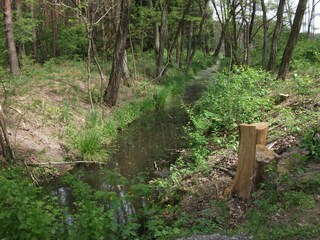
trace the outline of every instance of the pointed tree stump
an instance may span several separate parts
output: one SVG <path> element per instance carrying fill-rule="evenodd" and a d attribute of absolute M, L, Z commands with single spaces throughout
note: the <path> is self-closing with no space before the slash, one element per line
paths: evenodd
<path fill-rule="evenodd" d="M 259 177 L 262 173 L 257 168 L 258 165 L 256 161 L 257 151 L 259 156 L 261 155 L 260 152 L 266 152 L 271 151 L 265 147 L 266 143 L 268 128 L 268 123 L 255 123 L 253 124 L 240 124 L 240 140 L 238 154 L 237 172 L 231 184 L 225 191 L 226 198 L 232 194 L 235 194 L 239 197 L 245 200 L 251 199 L 250 198 L 251 191 L 256 183 L 255 179 L 258 172 L 259 172 Z"/>
<path fill-rule="evenodd" d="M 2 154 L 5 159 L 13 159 L 15 158 L 14 153 L 10 144 L 5 122 L 5 116 L 3 112 L 1 104 L 0 105 L 0 145 L 2 150 Z"/>

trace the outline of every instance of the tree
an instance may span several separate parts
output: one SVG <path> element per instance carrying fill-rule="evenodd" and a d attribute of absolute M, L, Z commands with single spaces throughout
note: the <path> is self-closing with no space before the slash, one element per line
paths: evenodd
<path fill-rule="evenodd" d="M 285 79 L 288 71 L 289 70 L 289 66 L 295 46 L 296 46 L 302 22 L 306 8 L 308 0 L 299 0 L 294 19 L 291 32 L 288 40 L 283 54 L 281 63 L 278 74 L 278 79 Z"/>
<path fill-rule="evenodd" d="M 58 30 L 57 17 L 58 19 L 57 10 L 57 2 L 56 0 L 52 0 L 51 9 L 51 18 L 52 36 L 52 57 L 56 57 L 57 55 L 57 48 L 58 34 Z"/>
<path fill-rule="evenodd" d="M 13 25 L 11 7 L 11 1 L 9 0 L 4 0 L 3 7 L 4 19 L 4 23 L 6 39 L 8 51 L 9 62 L 11 70 L 11 71 L 14 75 L 18 75 L 20 72 L 17 55 L 16 45 L 15 44 L 13 30 Z"/>
<path fill-rule="evenodd" d="M 195 54 L 197 48 L 200 42 L 201 36 L 202 36 L 203 28 L 205 21 L 208 16 L 208 8 L 209 0 L 204 0 L 204 2 L 200 1 L 199 2 L 199 7 L 201 15 L 201 20 L 199 28 L 198 33 L 192 45 L 193 45 L 191 54 L 188 60 L 186 68 L 184 72 L 185 75 L 187 75 L 190 69 L 193 58 Z"/>
<path fill-rule="evenodd" d="M 308 38 L 312 37 L 311 36 L 311 30 L 314 20 L 316 16 L 315 11 L 316 7 L 320 2 L 319 0 L 318 1 L 314 0 L 312 0 L 311 6 L 309 6 L 309 13 L 308 26 L 307 35 L 308 33 Z"/>
<path fill-rule="evenodd" d="M 263 15 L 263 40 L 262 57 L 262 63 L 261 63 L 263 67 L 264 67 L 266 63 L 267 51 L 267 43 L 268 35 L 267 37 L 268 31 L 268 27 L 269 29 L 267 18 L 267 11 L 266 7 L 265 2 L 264 0 L 261 0 L 261 7 Z"/>
<path fill-rule="evenodd" d="M 121 0 L 121 14 L 119 26 L 117 31 L 117 35 L 114 49 L 113 62 L 110 76 L 108 85 L 104 93 L 103 99 L 107 106 L 111 107 L 116 104 L 118 94 L 120 86 L 120 82 L 123 75 L 124 67 L 124 62 L 126 46 L 127 38 L 129 30 L 130 19 L 131 5 L 131 0 Z"/>
<path fill-rule="evenodd" d="M 157 76 L 161 76 L 164 71 L 164 53 L 165 45 L 167 38 L 167 29 L 168 13 L 168 9 L 171 4 L 171 0 L 167 0 L 164 6 L 163 7 L 161 17 L 160 38 L 159 36 L 159 50 L 157 58 Z"/>
<path fill-rule="evenodd" d="M 270 51 L 270 55 L 268 64 L 267 69 L 269 71 L 273 71 L 275 65 L 277 52 L 278 48 L 278 44 L 279 42 L 282 29 L 283 19 L 283 15 L 285 3 L 285 0 L 280 0 L 277 12 L 277 19 L 275 28 L 273 32 L 272 42 Z"/>

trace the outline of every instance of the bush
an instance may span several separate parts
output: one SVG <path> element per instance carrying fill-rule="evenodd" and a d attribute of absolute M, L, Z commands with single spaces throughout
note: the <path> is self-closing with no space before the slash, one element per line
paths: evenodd
<path fill-rule="evenodd" d="M 41 188 L 35 187 L 31 181 L 26 179 L 22 171 L 15 169 L 8 169 L 5 174 L 1 172 L 0 181 L 1 186 L 0 191 L 0 235 L 2 239 L 53 239 L 50 237 L 55 236 L 57 240 L 63 231 L 62 226 L 60 221 L 62 217 L 62 210 L 58 206 L 56 197 L 41 195 Z"/>
<path fill-rule="evenodd" d="M 201 146 L 207 142 L 206 138 L 210 135 L 212 141 L 217 145 L 231 147 L 236 144 L 236 140 L 235 133 L 237 133 L 237 128 L 240 123 L 251 123 L 262 120 L 265 112 L 271 108 L 271 102 L 267 96 L 267 86 L 269 81 L 271 81 L 269 74 L 264 71 L 241 67 L 236 69 L 231 73 L 221 71 L 217 76 L 215 84 L 210 87 L 192 109 L 188 109 L 192 124 L 189 128 L 189 133 L 192 145 Z"/>
<path fill-rule="evenodd" d="M 307 131 L 307 132 L 304 137 L 301 144 L 302 144 L 302 147 L 308 151 L 308 155 L 310 158 L 311 159 L 317 162 L 320 162 L 320 126 L 319 126 Z"/>

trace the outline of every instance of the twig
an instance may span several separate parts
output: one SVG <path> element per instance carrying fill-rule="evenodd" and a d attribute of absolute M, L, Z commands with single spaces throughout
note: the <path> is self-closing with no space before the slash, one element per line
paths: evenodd
<path fill-rule="evenodd" d="M 162 70 L 159 75 L 160 76 L 158 76 L 155 78 L 149 81 L 152 82 L 158 80 L 161 76 L 162 78 L 162 75 L 168 66 L 169 64 L 169 62 L 167 62 L 167 63 Z"/>
<path fill-rule="evenodd" d="M 31 178 L 36 186 L 39 186 L 39 182 L 35 176 L 34 175 L 32 171 L 31 172 L 26 162 L 23 162 L 23 164 L 25 167 L 27 171 L 30 175 Z"/>
<path fill-rule="evenodd" d="M 233 177 L 236 175 L 232 173 L 227 169 L 222 167 L 216 166 L 211 167 L 214 169 L 220 170 L 224 172 L 230 176 Z"/>
<path fill-rule="evenodd" d="M 18 109 L 16 109 L 10 106 L 9 109 L 13 110 L 20 114 L 21 115 L 22 115 L 22 111 Z"/>

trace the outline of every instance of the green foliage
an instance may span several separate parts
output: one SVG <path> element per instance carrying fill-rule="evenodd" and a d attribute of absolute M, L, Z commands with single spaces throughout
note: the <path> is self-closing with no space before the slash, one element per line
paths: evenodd
<path fill-rule="evenodd" d="M 215 84 L 208 89 L 200 100 L 195 105 L 193 108 L 188 110 L 192 124 L 187 129 L 190 139 L 191 146 L 197 161 L 203 159 L 208 152 L 206 146 L 209 140 L 217 147 L 225 146 L 233 148 L 236 144 L 236 140 L 237 128 L 240 123 L 250 123 L 262 120 L 265 112 L 272 107 L 267 95 L 267 89 L 268 83 L 272 80 L 266 72 L 249 68 L 237 68 L 231 73 L 223 71 L 217 75 Z"/>
<path fill-rule="evenodd" d="M 214 59 L 210 56 L 206 55 L 202 52 L 201 51 L 197 51 L 194 56 L 191 66 L 191 67 L 193 74 L 195 74 L 201 70 L 205 69 L 213 65 Z"/>
<path fill-rule="evenodd" d="M 315 207 L 316 205 L 316 203 L 313 196 L 312 195 L 308 195 L 305 193 L 301 191 L 297 192 L 298 191 L 288 191 L 283 193 L 283 200 L 286 208 L 295 207 L 297 207 L 303 209 L 311 209 Z"/>
<path fill-rule="evenodd" d="M 18 169 L 14 168 L 11 169 L 7 169 L 5 173 L 1 173 L 0 180 L 1 187 L 0 190 L 0 235 L 2 239 L 51 239 L 54 235 L 56 240 L 63 232 L 61 221 L 62 219 L 62 209 L 58 206 L 56 197 L 48 196 L 43 196 L 41 193 L 41 188 L 36 188 L 30 180 L 26 179 L 25 174 Z"/>
<path fill-rule="evenodd" d="M 308 151 L 308 156 L 313 160 L 317 162 L 320 162 L 320 127 L 316 127 L 306 132 L 303 139 L 301 143 L 301 146 Z"/>
<path fill-rule="evenodd" d="M 264 196 L 258 200 L 255 200 L 254 204 L 254 208 L 249 211 L 247 220 L 240 230 L 253 235 L 254 239 L 291 239 L 295 238 L 308 239 L 312 239 L 319 234 L 319 224 L 299 224 L 299 222 L 303 220 L 296 216 L 297 213 L 316 208 L 314 197 L 312 195 L 308 195 L 302 192 L 291 191 L 277 192 L 275 190 L 266 192 Z M 285 213 L 289 211 L 296 214 L 290 215 Z M 286 216 L 286 221 L 279 221 Z"/>
<path fill-rule="evenodd" d="M 26 13 L 25 14 L 18 16 L 15 22 L 14 23 L 14 36 L 16 41 L 21 44 L 24 44 L 32 42 L 32 30 L 37 27 L 37 26 L 39 23 L 39 21 L 33 18 L 31 18 L 31 15 Z"/>
<path fill-rule="evenodd" d="M 68 175 L 63 178 L 63 182 L 71 188 L 74 199 L 75 212 L 71 215 L 72 221 L 69 231 L 69 235 L 71 239 L 116 239 L 118 227 L 118 225 L 114 218 L 116 209 L 119 207 L 120 201 L 115 192 L 96 191 L 88 184 L 70 175 Z"/>
<path fill-rule="evenodd" d="M 68 56 L 69 58 L 73 58 L 73 59 L 81 57 L 86 56 L 86 52 L 88 47 L 88 39 L 87 41 L 85 26 L 82 26 L 84 25 L 77 23 L 79 24 L 77 24 L 73 26 L 60 26 L 59 28 L 58 41 L 58 45 L 59 53 L 64 56 Z"/>

